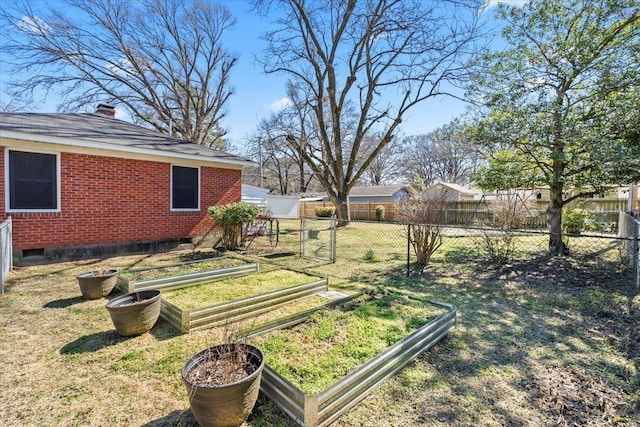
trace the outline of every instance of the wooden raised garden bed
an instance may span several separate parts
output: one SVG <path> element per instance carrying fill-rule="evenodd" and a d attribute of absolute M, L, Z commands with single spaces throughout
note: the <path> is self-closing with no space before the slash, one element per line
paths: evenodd
<path fill-rule="evenodd" d="M 277 330 L 252 338 L 252 344 L 260 348 L 267 359 L 262 381 L 261 390 L 301 426 L 325 426 L 331 424 L 409 362 L 444 338 L 456 323 L 456 308 L 452 305 L 433 302 L 420 302 L 404 295 L 390 294 L 382 297 L 377 296 L 357 297 L 341 308 L 316 311 L 307 321 L 285 330 Z"/>
<path fill-rule="evenodd" d="M 291 270 L 279 269 L 244 276 L 225 279 L 186 288 L 163 291 L 161 316 L 183 332 L 223 325 L 249 318 L 257 319 L 260 314 L 268 312 L 285 303 L 328 290 L 328 279 Z"/>
<path fill-rule="evenodd" d="M 155 289 L 162 291 L 190 286 L 201 283 L 246 275 L 259 271 L 259 265 L 255 263 L 248 263 L 242 259 L 225 256 L 226 257 L 213 258 L 149 268 L 122 271 L 118 277 L 117 288 L 124 293 L 132 293 L 138 291 Z"/>

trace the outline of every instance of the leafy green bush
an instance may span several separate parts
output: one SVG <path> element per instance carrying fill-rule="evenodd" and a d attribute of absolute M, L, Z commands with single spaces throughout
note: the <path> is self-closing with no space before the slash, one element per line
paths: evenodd
<path fill-rule="evenodd" d="M 315 210 L 315 216 L 318 217 L 332 217 L 335 213 L 335 207 L 316 207 Z"/>
<path fill-rule="evenodd" d="M 595 212 L 583 209 L 573 209 L 564 211 L 563 225 L 563 229 L 566 233 L 575 234 L 579 234 L 585 231 L 606 231 L 607 227 L 605 223 L 597 221 L 596 218 Z"/>
<path fill-rule="evenodd" d="M 372 249 L 368 249 L 363 257 L 364 260 L 369 261 L 376 261 L 378 260 L 377 256 L 373 250 Z"/>
<path fill-rule="evenodd" d="M 257 206 L 244 202 L 238 202 L 222 206 L 212 206 L 208 208 L 208 212 L 214 218 L 216 225 L 222 228 L 223 233 L 222 238 L 223 246 L 228 250 L 233 250 L 237 249 L 242 232 L 243 225 L 247 226 L 253 223 L 259 214 L 259 210 Z"/>
<path fill-rule="evenodd" d="M 385 216 L 385 210 L 384 206 L 380 205 L 375 207 L 375 216 L 377 221 L 383 221 Z"/>

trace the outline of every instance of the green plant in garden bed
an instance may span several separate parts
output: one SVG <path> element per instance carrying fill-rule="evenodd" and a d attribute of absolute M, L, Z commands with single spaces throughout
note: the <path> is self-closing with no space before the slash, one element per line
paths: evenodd
<path fill-rule="evenodd" d="M 443 309 L 426 302 L 398 293 L 377 292 L 364 295 L 341 307 L 320 310 L 307 321 L 292 328 L 274 331 L 252 339 L 252 343 L 262 349 L 267 359 L 267 364 L 308 395 L 319 393 L 364 363 L 442 313 Z"/>
<path fill-rule="evenodd" d="M 185 311 L 211 306 L 216 304 L 282 289 L 293 286 L 316 281 L 320 277 L 283 269 L 279 269 L 270 271 L 258 273 L 240 277 L 231 278 L 209 283 L 205 283 L 180 289 L 165 291 L 162 298 L 171 304 Z"/>
<path fill-rule="evenodd" d="M 128 279 L 132 279 L 138 281 L 148 280 L 165 277 L 169 277 L 183 275 L 202 271 L 219 269 L 246 264 L 246 261 L 232 257 L 221 257 L 202 260 L 157 267 L 152 267 L 144 269 L 128 270 L 122 271 L 119 275 Z"/>

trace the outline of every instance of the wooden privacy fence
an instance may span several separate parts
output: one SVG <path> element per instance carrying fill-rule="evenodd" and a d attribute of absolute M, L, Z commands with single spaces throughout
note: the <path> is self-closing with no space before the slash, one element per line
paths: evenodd
<path fill-rule="evenodd" d="M 381 206 L 385 209 L 384 220 L 389 221 L 394 221 L 396 208 L 398 206 L 398 202 L 350 202 L 350 212 L 352 220 L 376 220 L 376 207 Z M 330 202 L 300 202 L 300 217 L 315 217 L 315 207 L 333 207 L 334 205 Z"/>
<path fill-rule="evenodd" d="M 461 201 L 451 202 L 445 213 L 445 223 L 453 225 L 472 225 L 480 222 L 490 224 L 495 224 L 495 215 L 489 208 L 489 204 L 484 201 Z M 626 200 L 597 198 L 570 202 L 567 208 L 572 209 L 577 208 L 595 211 L 597 220 L 606 224 L 613 224 L 617 229 L 618 217 L 618 212 L 626 209 Z M 372 221 L 376 220 L 376 207 L 381 206 L 385 208 L 384 221 L 395 221 L 398 207 L 401 202 L 349 202 L 351 220 L 359 220 Z M 530 208 L 529 216 L 523 221 L 522 228 L 547 228 L 547 215 L 546 211 L 549 205 L 549 201 L 536 201 L 534 210 Z M 300 202 L 300 217 L 315 217 L 315 207 L 330 207 L 335 206 L 330 202 Z"/>

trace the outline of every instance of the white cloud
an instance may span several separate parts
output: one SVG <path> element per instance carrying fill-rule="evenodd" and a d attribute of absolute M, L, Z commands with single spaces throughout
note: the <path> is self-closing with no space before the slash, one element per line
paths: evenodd
<path fill-rule="evenodd" d="M 49 32 L 50 27 L 45 21 L 40 18 L 36 16 L 23 16 L 18 23 L 17 27 L 24 32 L 30 34 L 37 35 Z"/>
<path fill-rule="evenodd" d="M 292 104 L 291 103 L 291 100 L 287 97 L 283 97 L 281 98 L 276 100 L 271 103 L 268 107 L 270 110 L 275 112 L 280 111 Z"/>
<path fill-rule="evenodd" d="M 135 73 L 135 69 L 132 64 L 128 59 L 123 57 L 119 59 L 117 64 L 107 64 L 106 67 L 110 72 L 121 77 Z"/>
<path fill-rule="evenodd" d="M 487 0 L 484 6 L 484 9 L 487 9 L 496 6 L 500 3 L 501 3 L 514 6 L 523 6 L 530 0 Z"/>

